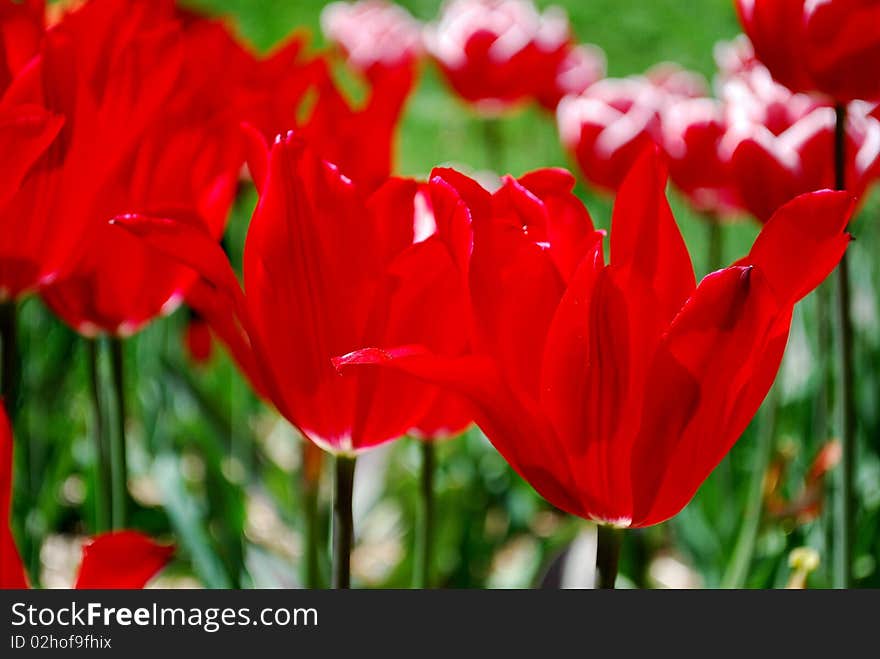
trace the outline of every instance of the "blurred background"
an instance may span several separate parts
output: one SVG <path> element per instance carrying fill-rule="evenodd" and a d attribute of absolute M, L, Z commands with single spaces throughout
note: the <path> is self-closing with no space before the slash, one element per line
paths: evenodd
<path fill-rule="evenodd" d="M 177 557 L 153 584 L 166 587 L 298 587 L 304 561 L 303 444 L 293 429 L 268 406 L 259 402 L 219 345 L 208 363 L 194 366 L 184 345 L 188 311 L 181 309 L 126 342 L 130 487 L 136 506 L 130 516 L 131 526 L 178 544 Z M 824 504 L 834 485 L 832 437 L 815 436 L 815 392 L 823 376 L 816 369 L 815 304 L 810 298 L 798 307 L 783 368 L 771 394 L 778 402 L 775 415 L 767 405 L 691 504 L 670 523 L 626 534 L 618 585 L 637 587 L 779 587 L 805 576 L 809 587 L 828 586 L 830 521 Z M 437 522 L 434 583 L 446 587 L 518 587 L 590 584 L 594 528 L 549 506 L 509 468 L 476 428 L 465 435 L 439 444 L 437 458 Z M 24 403 L 17 424 L 30 447 L 33 473 L 16 472 L 15 520 L 24 558 L 43 586 L 70 586 L 79 556 L 78 547 L 92 526 L 90 418 L 85 344 L 31 296 L 20 308 Z M 713 44 L 734 37 L 740 31 L 731 0 L 553 0 L 566 10 L 578 41 L 600 45 L 607 55 L 609 77 L 640 73 L 660 61 L 673 61 L 710 79 L 714 75 Z M 880 587 L 880 424 L 877 395 L 880 372 L 880 323 L 877 285 L 880 205 L 876 193 L 853 225 L 858 241 L 851 253 L 854 284 L 860 429 L 856 484 L 858 507 L 855 574 L 859 586 Z M 409 587 L 411 579 L 420 451 L 416 441 L 407 438 L 363 455 L 356 475 L 353 583 L 361 587 Z M 398 141 L 397 173 L 425 177 L 434 165 L 451 164 L 473 173 L 490 168 L 481 120 L 446 88 L 436 70 L 427 63 L 406 111 Z M 318 20 L 324 3 L 313 0 L 200 0 L 187 3 L 209 12 L 227 15 L 243 38 L 266 51 L 297 29 L 310 31 L 312 48 L 324 48 Z M 562 149 L 553 117 L 530 106 L 501 120 L 503 171 L 517 175 L 544 166 L 574 167 Z M 708 271 L 706 227 L 673 190 L 670 198 L 700 277 Z M 242 189 L 225 243 L 237 264 L 256 196 L 252 189 Z M 757 224 L 745 219 L 723 227 L 725 263 L 745 254 L 758 231 Z M 612 201 L 579 183 L 578 190 L 598 226 L 608 228 Z M 329 541 L 330 463 L 324 460 L 318 523 Z M 435 19 L 440 3 L 433 0 L 399 1 L 420 21 Z M 816 475 L 816 457 L 833 467 L 827 476 Z M 329 579 L 329 558 L 321 556 L 325 584 Z"/>

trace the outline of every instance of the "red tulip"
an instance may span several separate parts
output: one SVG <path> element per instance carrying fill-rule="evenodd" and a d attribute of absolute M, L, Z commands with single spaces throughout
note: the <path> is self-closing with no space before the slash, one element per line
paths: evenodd
<path fill-rule="evenodd" d="M 677 100 L 705 94 L 704 86 L 691 74 L 671 65 L 661 65 L 641 76 L 635 76 L 624 79 L 607 79 L 590 86 L 582 95 L 564 97 L 557 109 L 558 128 L 563 145 L 573 154 L 585 178 L 598 187 L 611 192 L 617 189 L 639 155 L 650 143 L 662 144 L 661 121 L 664 108 Z"/>
<path fill-rule="evenodd" d="M 443 184 L 424 186 L 413 181 L 392 179 L 368 197 L 333 165 L 319 159 L 298 136 L 289 135 L 274 142 L 267 161 L 252 165 L 261 196 L 249 228 L 245 249 L 243 294 L 221 248 L 195 225 L 145 217 L 118 218 L 117 224 L 199 271 L 207 282 L 193 289 L 188 299 L 226 344 L 258 392 L 273 402 L 281 413 L 314 442 L 331 451 L 348 454 L 398 437 L 417 425 L 434 401 L 437 391 L 395 374 L 368 374 L 354 378 L 341 378 L 333 368 L 331 357 L 366 343 L 424 342 L 453 351 L 465 351 L 467 338 L 460 324 L 463 285 L 448 247 L 435 236 L 435 227 L 466 221 L 463 210 Z"/>
<path fill-rule="evenodd" d="M 457 178 L 449 181 L 463 192 L 473 217 L 473 254 L 469 268 L 469 286 L 475 335 L 473 355 L 451 357 L 418 345 L 393 348 L 388 342 L 335 360 L 340 369 L 368 363 L 414 375 L 468 396 L 477 409 L 476 422 L 511 465 L 549 501 L 569 513 L 619 526 L 646 526 L 667 520 L 683 507 L 745 429 L 769 389 L 780 364 L 795 303 L 820 283 L 840 260 L 850 238 L 843 232 L 853 204 L 846 193 L 824 191 L 803 196 L 780 210 L 758 238 L 748 256 L 695 285 L 692 264 L 663 193 L 667 177 L 652 149 L 640 158 L 619 191 L 612 221 L 610 263 L 604 263 L 602 232 L 595 232 L 586 210 L 570 191 L 574 181 L 566 172 L 542 170 L 506 183 L 492 198 Z"/>
<path fill-rule="evenodd" d="M 370 80 L 375 80 L 391 71 L 402 69 L 413 71 L 422 52 L 420 24 L 402 7 L 383 0 L 361 0 L 357 2 L 331 2 L 321 12 L 321 23 L 323 31 L 329 40 L 340 48 L 350 66 Z"/>
<path fill-rule="evenodd" d="M 732 175 L 730 161 L 722 149 L 722 143 L 728 129 L 721 103 L 711 98 L 682 99 L 671 103 L 662 112 L 662 145 L 669 164 L 670 177 L 675 184 L 687 197 L 695 209 L 713 216 L 729 215 L 740 210 L 742 203 Z"/>
<path fill-rule="evenodd" d="M 802 193 L 836 186 L 833 160 L 835 115 L 832 107 L 806 94 L 795 94 L 773 81 L 767 69 L 755 62 L 744 70 L 722 76 L 721 93 L 729 130 L 723 141 L 722 150 L 730 161 L 733 179 L 745 207 L 761 221 L 767 221 L 780 206 Z M 861 102 L 852 102 L 848 114 L 846 156 L 848 190 L 855 196 L 861 198 L 870 182 L 880 173 L 880 122 L 867 115 L 870 106 Z"/>
<path fill-rule="evenodd" d="M 63 117 L 46 109 L 39 98 L 28 98 L 29 93 L 38 87 L 41 63 L 37 55 L 44 31 L 43 3 L 32 1 L 22 3 L 0 0 L 0 153 L 5 154 L 0 167 L 0 302 L 16 296 L 21 288 L 32 284 L 34 265 L 22 262 L 15 253 L 19 232 L 9 228 L 17 218 L 7 215 L 5 208 L 17 193 L 35 165 L 58 134 L 64 122 Z"/>
<path fill-rule="evenodd" d="M 452 0 L 444 5 L 439 20 L 427 29 L 425 39 L 426 48 L 455 92 L 479 111 L 492 114 L 506 110 L 520 103 L 536 98 L 546 107 L 553 109 L 563 95 L 580 92 L 604 73 L 604 61 L 599 60 L 597 52 L 589 49 L 577 50 L 572 42 L 567 18 L 562 10 L 553 6 L 540 14 L 530 0 Z"/>
<path fill-rule="evenodd" d="M 166 4 L 141 0 L 96 0 L 67 15 L 62 23 L 47 33 L 39 61 L 23 70 L 4 97 L 4 102 L 44 106 L 50 113 L 67 117 L 59 135 L 22 181 L 19 191 L 0 209 L 0 289 L 13 298 L 67 274 L 91 244 L 91 230 L 101 222 L 101 204 L 119 181 L 120 174 L 158 112 L 162 111 L 172 92 L 183 62 L 179 31 L 167 18 Z"/>
<path fill-rule="evenodd" d="M 89 247 L 69 272 L 42 292 L 43 298 L 57 315 L 79 332 L 88 336 L 101 332 L 124 336 L 134 333 L 156 316 L 176 308 L 195 276 L 142 245 L 138 240 L 110 228 L 105 221 L 118 214 L 132 211 L 181 214 L 191 221 L 203 223 L 217 239 L 222 234 L 234 195 L 243 158 L 238 115 L 229 106 L 234 97 L 233 89 L 223 92 L 223 52 L 215 47 L 209 60 L 204 50 L 224 43 L 215 23 L 194 21 L 183 23 L 173 11 L 148 15 L 159 25 L 139 24 L 145 40 L 157 29 L 173 34 L 184 52 L 176 83 L 151 116 L 144 118 L 144 128 L 137 143 L 117 155 L 116 166 L 106 174 L 104 187 L 86 200 L 80 211 L 84 223 L 95 226 L 88 235 Z M 96 3 L 68 16 L 57 28 L 81 48 L 111 46 L 115 33 L 128 17 L 115 13 L 88 15 L 113 6 L 109 3 Z M 104 19 L 110 25 L 106 43 L 94 42 L 94 21 Z M 151 90 L 145 86 L 143 91 L 134 95 L 132 109 L 135 113 Z M 90 171 L 83 169 L 69 173 L 86 187 Z M 129 79 L 138 89 L 150 74 L 146 71 Z M 137 115 L 122 113 L 113 118 L 122 126 Z M 79 158 L 64 162 L 64 170 L 84 166 Z M 86 82 L 95 72 L 87 68 L 78 73 Z M 148 56 L 160 62 L 164 53 L 158 50 Z M 130 1 L 116 4 L 116 9 L 137 6 Z M 83 152 L 83 158 L 95 158 L 94 152 Z M 54 76 L 49 84 L 61 84 Z"/>
<path fill-rule="evenodd" d="M 536 79 L 537 88 L 534 93 L 539 104 L 548 111 L 555 111 L 564 96 L 581 94 L 590 86 L 601 79 L 606 75 L 606 60 L 604 52 L 598 46 L 588 45 L 570 45 L 559 50 L 557 56 L 557 62 L 548 62 L 545 70 Z"/>
<path fill-rule="evenodd" d="M 754 45 L 757 58 L 768 67 L 776 80 L 793 90 L 803 92 L 816 91 L 828 95 L 840 103 L 858 99 L 869 100 L 880 98 L 880 77 L 876 74 L 880 66 L 880 2 L 873 0 L 735 0 L 741 24 Z"/>
<path fill-rule="evenodd" d="M 174 551 L 173 547 L 158 544 L 142 534 L 132 531 L 120 531 L 95 536 L 83 548 L 83 555 L 75 588 L 117 588 L 130 589 L 143 588 L 148 581 L 168 563 Z M 13 442 L 11 430 L 2 404 L 0 404 L 0 589 L 22 589 L 28 587 L 27 576 L 12 534 L 9 519 L 12 487 Z"/>

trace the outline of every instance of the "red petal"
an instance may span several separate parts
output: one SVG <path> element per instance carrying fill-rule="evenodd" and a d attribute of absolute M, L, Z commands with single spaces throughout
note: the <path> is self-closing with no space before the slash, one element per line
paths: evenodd
<path fill-rule="evenodd" d="M 540 231 L 549 245 L 549 252 L 564 280 L 571 278 L 583 258 L 592 248 L 594 240 L 594 226 L 587 210 L 579 199 L 572 193 L 574 178 L 567 170 L 543 169 L 526 174 L 517 181 L 507 181 L 504 189 L 508 191 L 522 213 L 528 213 L 529 197 L 540 201 L 532 210 L 531 228 Z M 527 190 L 528 194 L 521 194 Z"/>
<path fill-rule="evenodd" d="M 619 269 L 624 279 L 639 278 L 653 289 L 659 314 L 667 321 L 672 319 L 695 287 L 695 279 L 691 260 L 665 195 L 667 174 L 656 146 L 643 152 L 622 184 L 616 199 L 612 222 L 610 263 Z"/>
<path fill-rule="evenodd" d="M 13 440 L 11 428 L 1 400 L 0 401 L 0 589 L 22 589 L 28 587 L 26 572 L 17 549 L 10 525 L 10 518 L 12 487 L 13 453 Z"/>
<path fill-rule="evenodd" d="M 258 192 L 262 192 L 265 179 L 267 174 L 269 147 L 262 133 L 255 127 L 249 124 L 242 124 L 242 130 L 245 140 L 245 149 L 247 165 L 256 188 Z"/>
<path fill-rule="evenodd" d="M 655 357 L 649 376 L 651 384 L 641 428 L 633 450 L 634 523 L 640 525 L 656 524 L 675 514 L 682 508 L 742 433 L 768 391 L 778 369 L 790 325 L 791 306 L 780 308 L 759 269 L 737 266 L 713 273 L 705 278 L 672 325 Z"/>
<path fill-rule="evenodd" d="M 174 546 L 159 545 L 149 538 L 135 531 L 117 531 L 96 536 L 83 547 L 82 558 L 75 586 L 76 589 L 141 589 L 169 562 L 174 552 Z"/>
<path fill-rule="evenodd" d="M 799 196 L 778 210 L 759 234 L 749 255 L 740 261 L 739 265 L 754 265 L 761 270 L 781 304 L 794 304 L 817 286 L 837 265 L 849 242 L 849 236 L 844 232 L 854 206 L 854 199 L 846 192 L 821 191 Z"/>
<path fill-rule="evenodd" d="M 17 105 L 11 107 L 0 105 L 0 153 L 5 154 L 0 166 L 0 208 L 18 190 L 22 180 L 34 163 L 55 138 L 64 122 L 63 117 L 55 115 L 37 106 L 29 105 Z"/>
<path fill-rule="evenodd" d="M 437 356 L 421 346 L 405 346 L 388 350 L 372 348 L 357 351 L 334 359 L 334 365 L 342 371 L 355 366 L 370 365 L 396 369 L 440 386 L 466 397 L 473 403 L 477 422 L 490 440 L 513 468 L 550 502 L 563 510 L 581 516 L 585 515 L 584 508 L 576 496 L 576 480 L 562 445 L 555 435 L 548 421 L 536 405 L 517 398 L 501 380 L 491 360 L 476 356 L 450 358 Z"/>
<path fill-rule="evenodd" d="M 244 297 L 235 274 L 221 245 L 199 223 L 187 221 L 183 218 L 153 217 L 135 214 L 115 217 L 110 223 L 145 240 L 149 245 L 175 260 L 193 269 L 203 278 L 222 293 L 228 296 L 230 303 L 240 317 L 246 317 Z"/>

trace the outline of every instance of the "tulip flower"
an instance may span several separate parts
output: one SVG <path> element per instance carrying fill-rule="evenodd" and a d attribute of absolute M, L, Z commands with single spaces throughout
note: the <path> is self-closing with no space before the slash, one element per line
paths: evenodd
<path fill-rule="evenodd" d="M 10 225 L 3 233 L 3 283 L 13 298 L 37 287 L 50 308 L 83 337 L 110 334 L 117 424 L 108 452 L 112 457 L 112 496 L 96 497 L 99 506 L 109 502 L 113 511 L 111 528 L 123 528 L 126 477 L 123 351 L 118 339 L 133 334 L 156 316 L 174 309 L 196 277 L 129 236 L 111 230 L 106 222 L 116 214 L 132 211 L 171 213 L 205 225 L 216 240 L 222 232 L 234 194 L 243 157 L 239 118 L 226 104 L 233 94 L 217 92 L 224 73 L 222 51 L 214 50 L 215 60 L 200 55 L 206 45 L 216 44 L 214 28 L 177 13 L 174 1 L 96 0 L 68 13 L 47 33 L 31 88 L 14 90 L 19 98 L 29 94 L 66 119 L 61 131 L 0 213 L 0 225 Z M 103 514 L 98 515 L 100 529 L 105 527 Z"/>
<path fill-rule="evenodd" d="M 41 55 L 6 93 L 4 100 L 41 106 L 54 115 L 66 118 L 60 133 L 22 181 L 18 192 L 0 209 L 0 289 L 13 300 L 68 273 L 90 244 L 90 232 L 102 219 L 99 206 L 118 179 L 119 172 L 155 116 L 169 99 L 183 62 L 178 31 L 162 19 L 158 3 L 134 0 L 96 0 L 67 15 L 62 23 L 46 34 Z"/>
<path fill-rule="evenodd" d="M 593 84 L 605 77 L 606 71 L 606 58 L 604 52 L 597 46 L 590 44 L 570 45 L 560 50 L 555 64 L 549 63 L 547 71 L 536 79 L 537 89 L 534 94 L 538 103 L 546 110 L 554 112 L 564 96 L 580 94 Z"/>
<path fill-rule="evenodd" d="M 835 186 L 836 175 L 833 161 L 835 125 L 835 110 L 820 100 L 804 94 L 795 94 L 773 81 L 768 70 L 759 63 L 753 62 L 742 70 L 722 75 L 720 89 L 728 130 L 722 141 L 721 148 L 730 164 L 731 175 L 745 207 L 762 222 L 770 218 L 777 208 L 802 193 Z M 854 196 L 862 198 L 868 186 L 880 172 L 880 121 L 868 115 L 869 105 L 854 101 L 850 106 L 846 126 L 846 186 Z"/>
<path fill-rule="evenodd" d="M 117 218 L 115 223 L 202 274 L 203 281 L 187 299 L 211 324 L 217 336 L 224 341 L 258 393 L 271 401 L 307 438 L 337 456 L 337 502 L 350 508 L 337 510 L 344 539 L 336 555 L 348 557 L 351 539 L 350 499 L 354 457 L 359 451 L 400 437 L 422 420 L 437 396 L 437 390 L 394 373 L 341 378 L 334 369 L 330 358 L 368 343 L 424 342 L 441 349 L 464 352 L 466 336 L 460 324 L 463 295 L 462 278 L 446 245 L 435 236 L 438 227 L 463 223 L 465 211 L 444 186 L 392 179 L 368 197 L 336 167 L 318 158 L 301 137 L 291 133 L 278 138 L 267 155 L 255 147 L 251 170 L 261 193 L 246 237 L 243 293 L 221 248 L 197 225 L 172 220 L 133 216 Z M 348 571 L 336 571 L 339 586 L 348 584 Z"/>
<path fill-rule="evenodd" d="M 831 97 L 834 101 L 845 103 L 856 99 L 869 100 L 880 98 L 880 78 L 876 73 L 880 66 L 880 4 L 873 0 L 839 0 L 820 2 L 805 0 L 735 0 L 742 27 L 754 45 L 757 58 L 767 66 L 775 79 L 793 91 L 805 92 L 816 91 Z"/>
<path fill-rule="evenodd" d="M 176 86 L 148 122 L 139 142 L 119 157 L 117 167 L 107 174 L 106 188 L 89 200 L 81 211 L 95 227 L 90 234 L 90 247 L 62 279 L 41 291 L 44 299 L 56 314 L 85 337 L 103 333 L 124 337 L 134 333 L 159 314 L 172 312 L 180 303 L 194 276 L 129 236 L 113 230 L 105 221 L 118 214 L 132 211 L 151 212 L 175 212 L 204 223 L 217 240 L 223 232 L 234 195 L 243 158 L 237 115 L 227 107 L 233 92 L 204 94 L 207 87 L 220 87 L 224 75 L 222 50 L 212 49 L 214 60 L 198 56 L 206 47 L 225 44 L 213 23 L 191 22 L 178 35 L 186 57 Z M 77 15 L 70 16 L 72 38 L 84 47 L 94 36 L 90 24 L 76 22 Z M 174 14 L 159 18 L 164 30 L 178 30 Z M 81 161 L 65 162 L 65 169 L 83 165 Z M 81 75 L 87 81 L 94 73 L 86 69 Z M 71 173 L 86 178 L 88 170 Z M 144 82 L 135 77 L 130 84 L 140 85 Z M 121 16 L 111 14 L 105 18 L 120 20 Z M 127 117 L 123 115 L 115 118 L 121 122 Z M 64 31 L 66 21 L 57 28 Z M 59 84 L 53 77 L 49 84 Z"/>
<path fill-rule="evenodd" d="M 247 235 L 244 266 L 245 293 L 241 291 L 222 249 L 201 228 L 190 223 L 139 216 L 118 217 L 114 223 L 196 270 L 205 280 L 188 299 L 227 344 L 257 391 L 267 397 L 304 435 L 327 450 L 348 455 L 401 436 L 421 419 L 437 392 L 397 377 L 339 378 L 330 361 L 345 345 L 353 349 L 370 337 L 419 337 L 443 345 L 463 342 L 454 315 L 460 289 L 447 250 L 432 234 L 443 218 L 415 213 L 421 185 L 413 181 L 393 179 L 368 198 L 332 164 L 318 158 L 301 137 L 291 133 L 276 140 L 263 164 L 251 164 L 262 193 Z M 425 259 L 422 272 L 407 280 L 410 269 L 418 266 L 416 255 Z M 375 246 L 365 254 L 363 245 Z"/>
<path fill-rule="evenodd" d="M 604 74 L 604 58 L 598 50 L 591 47 L 579 48 L 572 43 L 567 17 L 561 9 L 552 6 L 540 14 L 530 0 L 452 0 L 444 4 L 438 22 L 428 26 L 425 36 L 426 49 L 436 62 L 447 81 L 459 96 L 481 113 L 494 115 L 534 98 L 551 111 L 565 94 L 580 92 Z"/>
<path fill-rule="evenodd" d="M 83 546 L 82 559 L 74 587 L 78 589 L 137 589 L 141 588 L 167 564 L 174 552 L 173 547 L 158 544 L 149 538 L 135 531 L 121 531 L 95 536 Z M 28 579 L 11 531 L 9 518 L 12 488 L 12 468 L 13 442 L 11 430 L 1 403 L 0 405 L 0 589 L 23 589 L 28 587 Z"/>
<path fill-rule="evenodd" d="M 610 259 L 605 263 L 602 232 L 595 231 L 587 211 L 571 193 L 573 177 L 560 170 L 540 170 L 517 180 L 509 178 L 492 197 L 459 175 L 446 180 L 462 192 L 473 217 L 473 253 L 468 265 L 471 314 L 474 329 L 473 352 L 465 356 L 445 355 L 420 345 L 376 345 L 335 360 L 341 370 L 363 365 L 410 374 L 467 396 L 476 408 L 476 422 L 513 468 L 552 504 L 570 513 L 616 527 L 641 527 L 659 523 L 678 513 L 743 432 L 768 391 L 778 369 L 786 342 L 794 304 L 819 284 L 838 262 L 850 239 L 843 231 L 853 204 L 847 193 L 823 191 L 802 196 L 781 209 L 763 230 L 747 256 L 695 284 L 692 264 L 664 195 L 666 174 L 651 148 L 637 162 L 618 193 L 612 221 Z"/>
<path fill-rule="evenodd" d="M 321 11 L 321 23 L 323 31 L 328 40 L 339 47 L 351 67 L 372 82 L 394 70 L 413 71 L 422 52 L 420 24 L 402 7 L 382 0 L 361 0 L 357 2 L 331 2 Z"/>
<path fill-rule="evenodd" d="M 623 79 L 606 79 L 592 85 L 581 95 L 564 97 L 557 109 L 558 129 L 563 146 L 572 154 L 584 176 L 600 189 L 610 192 L 616 190 L 640 153 L 650 144 L 662 144 L 661 120 L 665 107 L 672 102 L 705 94 L 704 86 L 689 73 L 670 65 L 662 65 L 649 71 L 643 76 L 634 76 Z"/>
<path fill-rule="evenodd" d="M 739 191 L 735 185 L 730 160 L 722 150 L 723 140 L 729 128 L 724 115 L 723 105 L 717 99 L 705 98 L 687 98 L 672 102 L 663 110 L 661 118 L 662 145 L 668 160 L 671 180 L 685 195 L 694 208 L 713 220 L 736 213 L 742 208 Z"/>

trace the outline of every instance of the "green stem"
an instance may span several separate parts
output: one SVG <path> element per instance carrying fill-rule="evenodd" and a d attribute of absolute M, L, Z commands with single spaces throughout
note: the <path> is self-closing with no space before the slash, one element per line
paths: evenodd
<path fill-rule="evenodd" d="M 111 511 L 110 506 L 110 498 L 112 478 L 106 438 L 106 427 L 101 396 L 99 356 L 97 339 L 86 339 L 85 344 L 87 349 L 88 365 L 88 371 L 93 410 L 93 434 L 95 457 L 95 526 L 98 533 L 106 531 L 110 528 Z"/>
<path fill-rule="evenodd" d="M 434 477 L 436 458 L 435 444 L 429 440 L 420 440 L 422 456 L 420 479 L 420 494 L 419 498 L 420 506 L 419 521 L 416 531 L 416 548 L 414 564 L 414 587 L 423 589 L 431 587 L 431 572 L 434 524 Z"/>
<path fill-rule="evenodd" d="M 850 313 L 850 286 L 847 254 L 845 252 L 837 268 L 837 301 L 836 318 L 838 334 L 839 424 L 842 452 L 835 510 L 835 526 L 836 546 L 833 583 L 836 588 L 849 588 L 853 581 L 852 570 L 854 518 L 853 501 L 853 478 L 855 451 L 855 413 L 853 357 L 853 331 Z M 836 187 L 841 190 L 846 190 L 846 124 L 847 112 L 845 104 L 838 104 L 836 108 L 835 159 Z"/>
<path fill-rule="evenodd" d="M 336 459 L 336 467 L 333 539 L 334 546 L 333 557 L 334 564 L 333 571 L 333 587 L 337 589 L 350 589 L 350 560 L 354 537 L 352 507 L 354 474 L 356 458 L 339 455 Z"/>
<path fill-rule="evenodd" d="M 833 389 L 833 376 L 829 356 L 833 350 L 832 292 L 828 284 L 833 283 L 829 281 L 822 284 L 815 292 L 816 304 L 817 339 L 817 356 L 819 375 L 817 401 L 814 412 L 815 439 L 822 443 L 828 440 L 831 435 L 829 420 L 832 404 L 831 393 Z"/>
<path fill-rule="evenodd" d="M 111 528 L 115 530 L 124 528 L 126 524 L 127 492 L 127 469 L 125 425 L 126 421 L 126 409 L 123 344 L 121 338 L 113 337 L 110 341 L 112 376 L 112 382 L 114 391 L 115 415 L 116 430 L 111 435 L 110 451 L 112 503 Z"/>
<path fill-rule="evenodd" d="M 622 530 L 600 523 L 597 528 L 596 577 L 596 587 L 602 589 L 614 589 L 617 576 L 620 552 L 622 541 Z"/>
<path fill-rule="evenodd" d="M 482 119 L 483 135 L 488 167 L 494 171 L 500 174 L 503 168 L 504 160 L 504 140 L 502 130 L 501 119 L 494 117 L 486 117 Z"/>
<path fill-rule="evenodd" d="M 772 387 L 763 405 L 757 433 L 758 443 L 754 457 L 746 503 L 743 513 L 742 521 L 730 562 L 722 577 L 721 588 L 742 588 L 745 584 L 753 556 L 762 517 L 764 482 L 772 451 L 778 408 L 778 396 L 777 387 Z"/>
<path fill-rule="evenodd" d="M 724 237 L 723 227 L 717 215 L 713 213 L 707 213 L 705 219 L 708 226 L 708 271 L 713 272 L 723 267 Z"/>

